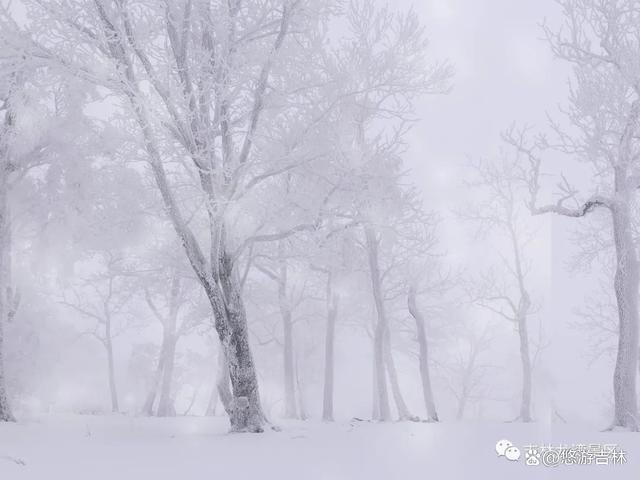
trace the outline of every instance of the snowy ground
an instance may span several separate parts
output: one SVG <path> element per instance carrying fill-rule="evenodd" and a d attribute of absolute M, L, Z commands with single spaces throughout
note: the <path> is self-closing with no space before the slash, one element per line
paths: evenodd
<path fill-rule="evenodd" d="M 281 422 L 282 431 L 262 434 L 226 434 L 227 423 L 225 418 L 189 418 L 155 419 L 120 416 L 54 416 L 24 420 L 17 424 L 0 424 L 0 480 L 131 480 L 187 480 L 224 478 L 249 479 L 343 480 L 396 479 L 521 479 L 525 478 L 640 479 L 640 435 L 622 432 L 603 433 L 555 425 L 551 428 L 541 426 L 504 423 L 449 424 L 397 423 L 385 425 L 354 421 L 331 424 L 312 422 Z M 523 458 L 514 463 L 496 455 L 495 448 L 496 440 L 507 438 L 516 446 L 547 443 L 585 444 L 594 443 L 618 444 L 627 454 L 627 465 L 559 466 L 555 468 L 526 466 Z"/>

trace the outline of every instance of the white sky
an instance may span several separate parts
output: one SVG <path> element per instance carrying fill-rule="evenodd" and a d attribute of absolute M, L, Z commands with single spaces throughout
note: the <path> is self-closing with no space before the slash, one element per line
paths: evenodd
<path fill-rule="evenodd" d="M 399 8 L 414 7 L 426 25 L 431 43 L 430 55 L 437 59 L 449 59 L 456 69 L 452 92 L 448 96 L 426 98 L 422 103 L 420 111 L 422 120 L 413 133 L 411 140 L 410 165 L 421 174 L 426 189 L 435 193 L 440 189 L 450 188 L 449 175 L 469 155 L 474 157 L 494 155 L 500 146 L 500 133 L 513 122 L 539 124 L 544 123 L 546 110 L 553 110 L 556 104 L 565 98 L 567 71 L 566 66 L 553 58 L 542 36 L 541 24 L 547 16 L 553 24 L 558 22 L 558 10 L 553 0 L 397 0 Z M 442 199 L 448 195 L 433 195 Z"/>

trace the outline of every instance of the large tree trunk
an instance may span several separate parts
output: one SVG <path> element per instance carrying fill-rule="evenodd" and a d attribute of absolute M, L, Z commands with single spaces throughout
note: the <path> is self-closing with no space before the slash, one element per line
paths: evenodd
<path fill-rule="evenodd" d="M 235 432 L 262 432 L 266 419 L 261 406 L 256 372 L 249 341 L 246 313 L 230 256 L 225 252 L 222 258 L 220 272 L 220 281 L 224 292 L 226 324 L 228 328 L 222 327 L 216 318 L 216 324 L 227 359 L 233 395 L 231 422 L 231 429 Z"/>
<path fill-rule="evenodd" d="M 8 193 L 8 167 L 5 158 L 0 165 L 0 422 L 15 421 L 10 407 L 6 390 L 6 380 L 4 370 L 4 326 L 9 308 L 7 304 L 7 298 L 5 294 L 9 286 L 8 274 L 9 268 L 8 261 L 10 257 L 10 252 L 8 252 L 9 240 L 9 226 Z"/>
<path fill-rule="evenodd" d="M 400 422 L 409 420 L 417 422 L 418 418 L 410 413 L 400 389 L 395 363 L 391 349 L 389 331 L 387 331 L 385 337 L 385 362 L 387 369 L 390 383 Z"/>
<path fill-rule="evenodd" d="M 532 372 L 529 347 L 527 320 L 526 316 L 520 316 L 518 323 L 518 328 L 520 343 L 520 352 L 522 368 L 522 395 L 520 413 L 520 418 L 522 422 L 531 422 L 531 403 L 532 381 Z"/>
<path fill-rule="evenodd" d="M 385 339 L 387 328 L 387 323 L 381 284 L 380 279 L 378 252 L 378 240 L 371 226 L 367 225 L 365 231 L 368 259 L 370 270 L 370 277 L 372 285 L 372 291 L 376 308 L 378 320 L 376 324 L 374 335 L 374 354 L 377 396 L 380 421 L 391 421 L 391 416 L 385 372 Z"/>
<path fill-rule="evenodd" d="M 261 407 L 256 373 L 249 342 L 246 314 L 231 254 L 227 250 L 222 219 L 211 219 L 212 240 L 210 261 L 208 265 L 199 243 L 184 217 L 170 187 L 159 150 L 154 139 L 148 113 L 139 98 L 139 93 L 133 69 L 126 55 L 118 54 L 118 60 L 122 63 L 125 75 L 130 84 L 126 92 L 136 116 L 143 135 L 145 148 L 150 158 L 150 165 L 167 213 L 182 243 L 188 259 L 211 304 L 215 320 L 216 329 L 229 366 L 229 372 L 233 393 L 232 412 L 230 416 L 231 432 L 262 432 L 266 420 Z M 211 179 L 203 179 L 203 186 L 206 193 L 211 196 Z M 105 23 L 107 31 L 113 30 L 111 26 Z"/>
<path fill-rule="evenodd" d="M 423 397 L 429 421 L 438 421 L 438 417 L 433 394 L 430 377 L 430 373 L 428 347 L 424 318 L 417 306 L 416 299 L 416 290 L 415 286 L 410 286 L 408 296 L 408 308 L 410 313 L 414 319 L 416 324 L 417 337 L 419 348 L 419 369 L 421 378 Z"/>
<path fill-rule="evenodd" d="M 633 240 L 631 218 L 629 207 L 631 201 L 625 176 L 616 169 L 616 182 L 617 200 L 612 207 L 613 230 L 616 254 L 616 269 L 614 283 L 619 319 L 619 330 L 617 355 L 614 373 L 614 403 L 615 407 L 613 425 L 638 430 L 638 415 L 636 385 L 636 380 L 638 357 L 638 292 L 639 282 L 637 253 Z"/>
<path fill-rule="evenodd" d="M 334 362 L 335 328 L 338 311 L 338 298 L 333 294 L 331 273 L 327 280 L 327 321 L 325 341 L 324 389 L 323 396 L 323 412 L 322 417 L 324 421 L 334 421 L 334 409 L 333 405 L 334 391 L 334 373 L 335 367 Z"/>
<path fill-rule="evenodd" d="M 106 321 L 106 327 L 105 346 L 107 355 L 108 369 L 108 377 L 112 408 L 112 413 L 118 413 L 119 411 L 117 388 L 115 376 L 114 357 L 112 340 L 111 329 L 111 322 L 108 318 Z"/>
<path fill-rule="evenodd" d="M 181 241 L 193 269 L 204 289 L 213 311 L 216 329 L 227 361 L 233 394 L 230 418 L 231 432 L 262 432 L 266 419 L 261 409 L 256 372 L 249 342 L 246 314 L 231 255 L 226 250 L 224 235 L 212 235 L 212 239 L 216 240 L 216 252 L 211 254 L 211 265 L 216 266 L 212 271 L 207 269 L 207 264 L 197 241 L 182 215 L 170 189 L 159 152 L 154 143 L 146 112 L 134 94 L 131 99 L 145 139 L 145 145 L 151 160 L 151 166 L 168 214 Z"/>

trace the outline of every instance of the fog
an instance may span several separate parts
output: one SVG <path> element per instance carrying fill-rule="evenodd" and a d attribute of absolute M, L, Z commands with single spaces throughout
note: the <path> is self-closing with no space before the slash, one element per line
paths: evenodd
<path fill-rule="evenodd" d="M 53 478 L 78 478 L 118 457 L 122 466 L 99 475 L 141 479 L 138 468 L 161 475 L 215 472 L 239 477 L 293 478 L 323 463 L 313 452 L 325 449 L 336 463 L 315 469 L 317 478 L 365 478 L 421 477 L 432 472 L 464 479 L 477 467 L 496 476 L 542 476 L 554 444 L 564 444 L 563 479 L 583 475 L 567 458 L 566 445 L 614 444 L 628 452 L 628 461 L 607 453 L 620 478 L 631 478 L 639 428 L 636 384 L 639 371 L 638 163 L 640 118 L 640 6 L 636 1 L 550 0 L 535 2 L 448 0 L 411 1 L 207 0 L 0 0 L 0 473 L 7 467 L 8 478 L 38 478 L 60 457 Z M 41 450 L 41 442 L 56 437 L 87 453 L 85 464 Z M 189 452 L 181 459 L 154 459 L 142 450 L 148 438 L 156 452 L 174 452 L 167 439 Z M 452 445 L 474 449 L 473 460 L 457 467 Z M 203 451 L 225 452 L 209 464 Z M 577 447 L 584 464 L 596 461 Z M 103 450 L 114 441 L 122 453 Z"/>

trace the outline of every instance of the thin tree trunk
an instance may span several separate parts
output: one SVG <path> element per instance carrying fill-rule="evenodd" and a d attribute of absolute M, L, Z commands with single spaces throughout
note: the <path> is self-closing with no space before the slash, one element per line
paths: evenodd
<path fill-rule="evenodd" d="M 5 99 L 6 109 L 4 122 L 0 131 L 0 422 L 15 421 L 9 402 L 6 387 L 6 380 L 4 368 L 4 328 L 11 308 L 6 293 L 10 286 L 11 258 L 11 228 L 9 204 L 9 186 L 10 164 L 8 139 L 15 122 L 15 112 L 11 105 L 11 95 Z"/>
<path fill-rule="evenodd" d="M 181 296 L 181 282 L 180 277 L 176 271 L 172 270 L 168 312 L 165 317 L 160 313 L 147 292 L 147 302 L 162 325 L 163 338 L 159 356 L 157 369 L 154 376 L 152 387 L 145 403 L 144 411 L 149 415 L 153 415 L 155 399 L 159 396 L 157 412 L 157 416 L 174 416 L 175 412 L 171 395 L 176 346 L 179 339 L 177 331 L 177 322 Z"/>
<path fill-rule="evenodd" d="M 150 416 L 153 415 L 154 409 L 154 405 L 161 382 L 164 362 L 165 358 L 166 342 L 166 338 L 163 334 L 163 340 L 159 354 L 158 362 L 150 390 L 145 402 L 143 409 L 143 413 Z"/>
<path fill-rule="evenodd" d="M 306 406 L 304 391 L 304 387 L 301 379 L 299 367 L 299 361 L 296 361 L 295 366 L 295 373 L 296 389 L 297 393 L 296 397 L 298 401 L 299 419 L 303 420 L 307 420 L 308 416 Z"/>
<path fill-rule="evenodd" d="M 471 392 L 472 375 L 475 361 L 471 357 L 464 372 L 462 382 L 462 390 L 459 397 L 457 410 L 456 417 L 457 420 L 463 420 L 465 412 Z"/>
<path fill-rule="evenodd" d="M 392 392 L 398 413 L 400 422 L 409 420 L 417 422 L 418 418 L 410 413 L 402 394 L 398 379 L 395 363 L 391 349 L 389 331 L 387 331 L 385 337 L 385 362 L 388 374 Z"/>
<path fill-rule="evenodd" d="M 528 334 L 527 319 L 531 305 L 531 299 L 525 285 L 525 275 L 522 263 L 521 248 L 516 230 L 515 222 L 511 208 L 509 218 L 508 229 L 512 244 L 514 260 L 515 273 L 520 294 L 516 314 L 514 319 L 517 325 L 519 338 L 522 373 L 522 395 L 520 412 L 519 417 L 521 421 L 526 423 L 531 422 L 532 369 L 531 364 Z"/>
<path fill-rule="evenodd" d="M 285 418 L 298 418 L 296 407 L 294 370 L 293 333 L 293 328 L 290 313 L 283 318 L 284 340 L 283 348 L 284 364 L 285 405 Z"/>
<path fill-rule="evenodd" d="M 463 420 L 467 402 L 467 394 L 464 388 L 462 394 L 458 400 L 458 404 L 456 414 L 456 420 Z"/>
<path fill-rule="evenodd" d="M 205 416 L 215 416 L 217 408 L 219 396 L 218 391 L 217 385 L 218 384 L 214 383 L 209 399 L 205 413 Z"/>
<path fill-rule="evenodd" d="M 479 354 L 479 350 L 472 342 L 470 346 L 468 359 L 463 373 L 462 382 L 462 389 L 459 398 L 457 416 L 458 421 L 463 418 L 469 399 L 473 392 L 473 376 L 477 358 Z"/>
<path fill-rule="evenodd" d="M 0 278 L 0 422 L 16 421 L 10 407 L 6 390 L 6 380 L 4 370 L 4 327 L 9 307 L 7 304 L 6 292 L 8 287 L 8 261 L 11 253 L 7 251 L 9 230 L 8 189 L 8 169 L 5 158 L 0 167 Z"/>
<path fill-rule="evenodd" d="M 616 252 L 616 268 L 614 284 L 619 317 L 619 330 L 617 355 L 614 373 L 614 402 L 615 408 L 613 426 L 620 426 L 637 431 L 639 426 L 637 401 L 636 380 L 638 366 L 638 292 L 639 282 L 637 253 L 633 240 L 631 218 L 629 207 L 631 202 L 626 177 L 616 167 L 616 190 L 618 198 L 612 209 L 613 229 Z"/>
<path fill-rule="evenodd" d="M 522 397 L 520 413 L 520 417 L 521 421 L 526 423 L 531 422 L 531 401 L 532 379 L 532 372 L 529 349 L 528 330 L 526 319 L 526 316 L 521 316 L 518 321 L 518 328 L 520 343 L 520 352 L 522 367 Z"/>
<path fill-rule="evenodd" d="M 374 355 L 376 382 L 379 413 L 379 421 L 391 421 L 391 417 L 385 371 L 385 336 L 387 329 L 387 323 L 381 284 L 380 279 L 378 252 L 378 240 L 371 226 L 368 225 L 364 227 L 365 232 L 372 291 L 377 313 L 378 320 L 376 324 L 374 335 Z"/>
<path fill-rule="evenodd" d="M 219 397 L 218 386 L 218 380 L 220 375 L 219 371 L 221 367 L 218 365 L 216 368 L 214 378 L 213 387 L 210 394 L 208 404 L 205 412 L 205 416 L 215 416 L 216 414 Z M 220 348 L 217 357 L 219 365 L 221 361 L 224 362 L 224 355 Z M 227 387 L 228 385 L 228 372 L 227 374 Z M 231 396 L 230 391 L 228 396 Z"/>
<path fill-rule="evenodd" d="M 372 419 L 378 421 L 380 420 L 380 406 L 379 402 L 378 381 L 378 375 L 375 351 L 375 337 L 372 342 L 372 353 L 371 357 L 372 361 L 372 367 L 371 371 L 372 375 Z"/>
<path fill-rule="evenodd" d="M 201 387 L 201 383 L 195 390 L 192 396 L 189 404 L 187 408 L 181 415 L 185 416 L 189 415 L 192 409 L 195 404 L 197 398 Z M 175 414 L 175 408 L 174 410 L 174 416 Z"/>
<path fill-rule="evenodd" d="M 416 324 L 416 330 L 419 349 L 419 369 L 421 378 L 423 397 L 429 421 L 438 421 L 438 417 L 433 394 L 430 377 L 430 373 L 428 347 L 424 317 L 417 306 L 416 299 L 416 289 L 414 285 L 409 287 L 408 299 L 408 309 Z"/>
<path fill-rule="evenodd" d="M 115 376 L 114 359 L 111 331 L 111 323 L 108 318 L 106 321 L 106 329 L 105 346 L 107 354 L 109 386 L 110 390 L 112 409 L 112 413 L 118 413 L 119 411 L 117 388 Z"/>
<path fill-rule="evenodd" d="M 325 354 L 324 377 L 323 406 L 323 412 L 322 417 L 324 421 L 334 421 L 334 408 L 333 404 L 334 396 L 334 371 L 335 367 L 334 362 L 335 328 L 338 311 L 338 298 L 333 294 L 332 283 L 332 275 L 329 273 L 327 281 L 327 322 L 325 340 Z"/>
<path fill-rule="evenodd" d="M 173 374 L 175 362 L 175 355 L 177 340 L 175 336 L 169 336 L 167 340 L 167 347 L 165 350 L 165 358 L 163 362 L 163 370 L 162 383 L 158 405 L 157 415 L 161 417 L 171 416 L 175 416 L 175 408 L 173 404 L 172 392 Z"/>
<path fill-rule="evenodd" d="M 467 400 L 466 395 L 464 395 L 459 399 L 456 414 L 456 420 L 461 420 L 464 418 L 464 414 Z"/>
<path fill-rule="evenodd" d="M 233 408 L 233 396 L 230 387 L 230 380 L 228 362 L 225 354 L 221 347 L 218 356 L 218 368 L 216 382 L 216 389 L 217 395 L 222 403 L 225 411 L 228 415 L 231 415 Z"/>
<path fill-rule="evenodd" d="M 295 389 L 294 368 L 293 333 L 293 325 L 291 308 L 287 297 L 288 277 L 288 273 L 286 261 L 284 257 L 284 245 L 282 241 L 278 244 L 279 267 L 278 278 L 278 290 L 279 308 L 281 313 L 283 325 L 283 370 L 285 410 L 284 413 L 285 418 L 298 418 L 296 407 Z"/>

